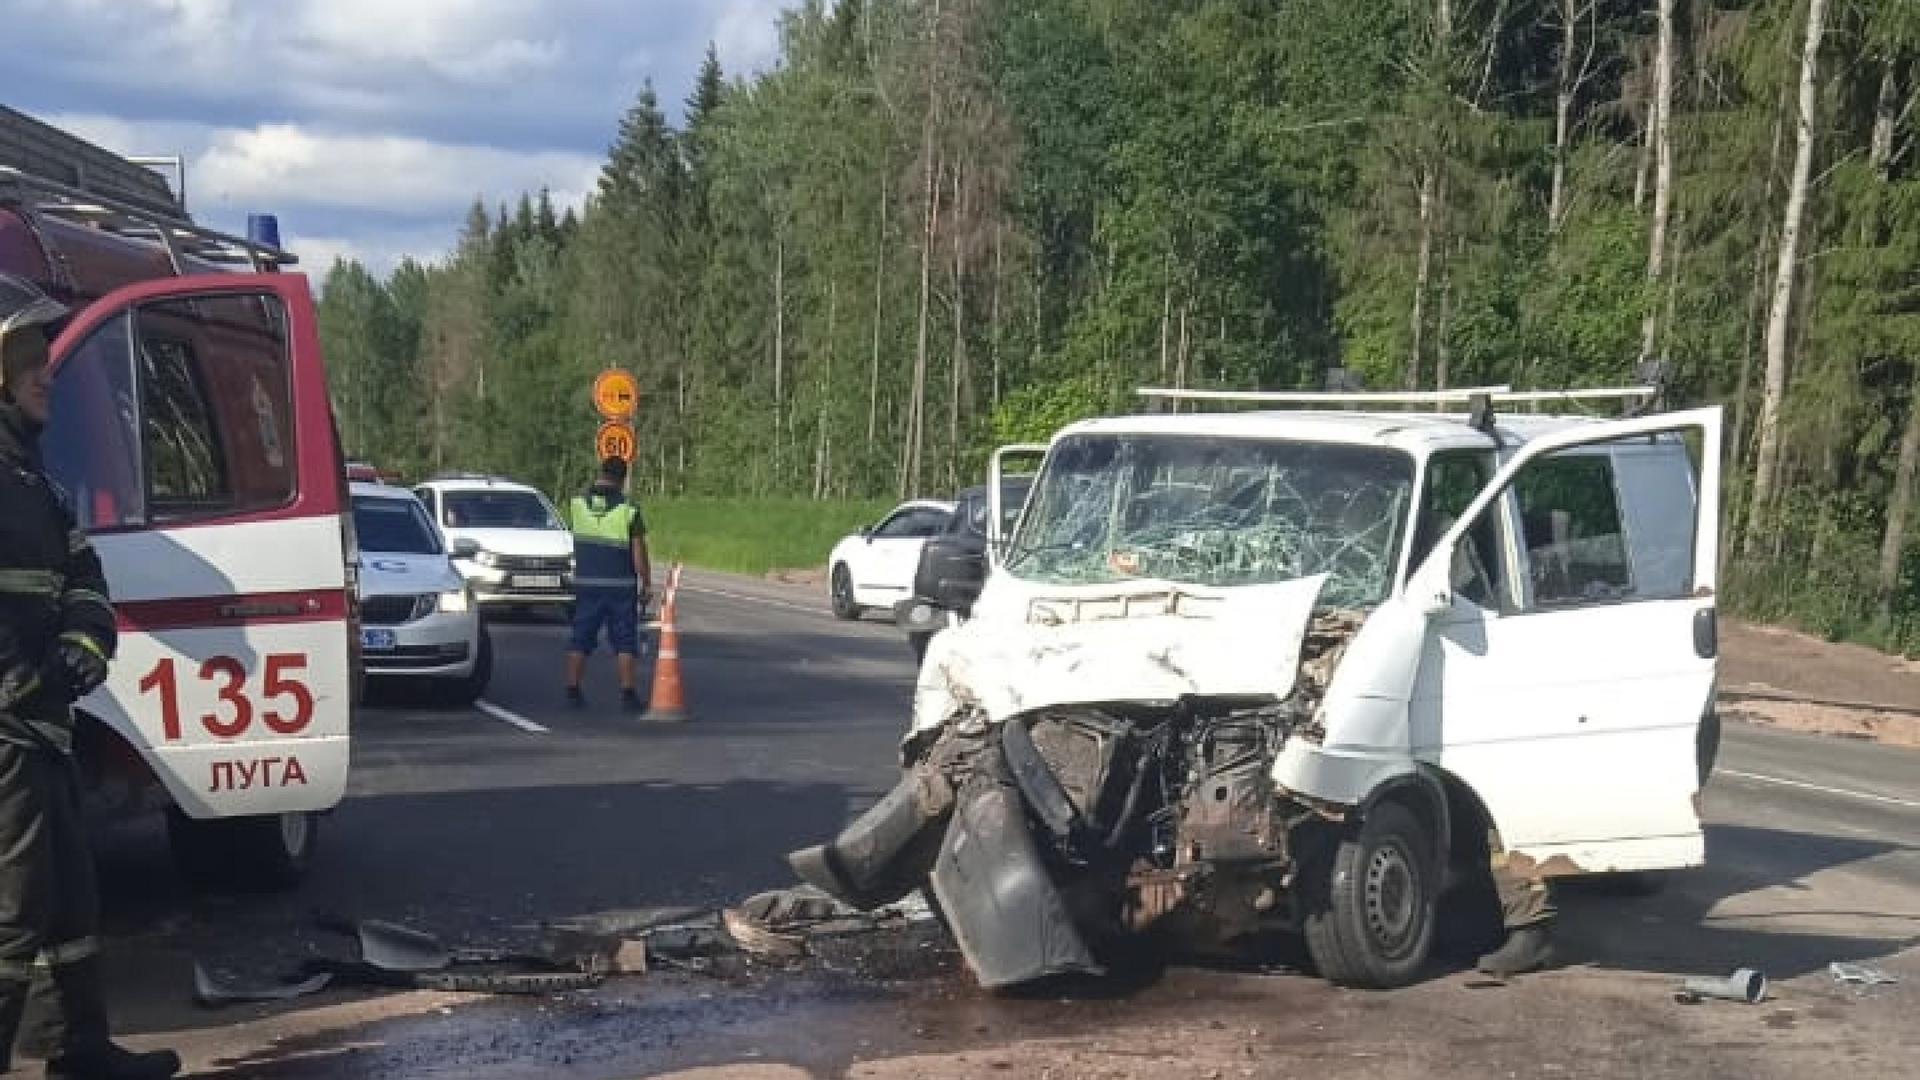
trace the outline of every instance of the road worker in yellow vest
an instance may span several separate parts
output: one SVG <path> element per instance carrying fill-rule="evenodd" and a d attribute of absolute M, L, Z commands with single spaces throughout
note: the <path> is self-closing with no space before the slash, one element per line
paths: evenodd
<path fill-rule="evenodd" d="M 608 457 L 601 463 L 599 478 L 586 492 L 570 501 L 567 517 L 574 541 L 575 556 L 573 625 L 567 665 L 566 699 L 576 707 L 586 704 L 582 683 L 587 657 L 595 650 L 603 628 L 617 659 L 622 706 L 633 711 L 644 706 L 636 690 L 639 617 L 652 586 L 652 569 L 641 509 L 625 497 L 626 463 L 618 457 Z"/>

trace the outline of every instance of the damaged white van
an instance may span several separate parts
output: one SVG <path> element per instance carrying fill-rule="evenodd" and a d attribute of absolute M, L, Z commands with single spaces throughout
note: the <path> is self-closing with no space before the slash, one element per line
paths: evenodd
<path fill-rule="evenodd" d="M 1320 972 L 1345 985 L 1391 987 L 1417 979 L 1434 943 L 1437 900 L 1446 882 L 1502 868 L 1534 879 L 1697 866 L 1705 854 L 1696 798 L 1713 754 L 1721 414 L 1717 408 L 1615 419 L 1506 412 L 1550 402 L 1644 401 L 1650 390 L 1518 394 L 1492 391 L 1358 396 L 1143 391 L 1157 398 L 1222 398 L 1311 408 L 1100 418 L 1057 433 L 1026 507 L 964 623 L 934 637 L 919 675 L 902 783 L 832 842 L 790 856 L 801 877 L 858 906 L 881 905 L 927 883 L 972 970 L 987 987 L 1103 969 L 1103 954 L 1125 937 L 1151 931 L 1211 950 L 1272 931 L 1302 934 Z M 1406 404 L 1467 412 L 1365 412 Z"/>

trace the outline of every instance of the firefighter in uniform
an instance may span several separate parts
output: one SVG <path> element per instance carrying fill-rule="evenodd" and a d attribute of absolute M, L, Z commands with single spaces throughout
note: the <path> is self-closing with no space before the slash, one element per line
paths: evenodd
<path fill-rule="evenodd" d="M 575 563 L 574 589 L 575 608 L 567 671 L 567 698 L 575 706 L 585 703 L 581 685 L 587 656 L 594 650 L 603 625 L 617 660 L 623 707 L 634 710 L 642 706 L 636 687 L 639 612 L 651 587 L 651 567 L 644 520 L 638 507 L 624 498 L 627 464 L 617 456 L 604 459 L 597 482 L 585 493 L 572 499 L 567 516 L 574 541 Z"/>
<path fill-rule="evenodd" d="M 10 1068 L 13 1045 L 31 996 L 44 1006 L 48 1077 L 99 1080 L 172 1077 L 181 1065 L 172 1051 L 133 1054 L 110 1042 L 98 953 L 96 883 L 81 810 L 78 769 L 73 758 L 74 701 L 102 685 L 116 644 L 116 625 L 100 563 L 61 495 L 42 471 L 37 438 L 48 417 L 48 326 L 65 316 L 64 308 L 22 280 L 0 274 L 0 727 L 0 1073 Z"/>

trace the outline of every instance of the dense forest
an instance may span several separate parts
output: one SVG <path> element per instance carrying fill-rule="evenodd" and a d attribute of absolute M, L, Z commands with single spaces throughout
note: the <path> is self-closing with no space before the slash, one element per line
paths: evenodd
<path fill-rule="evenodd" d="M 1920 419 L 1920 0 L 808 0 L 782 18 L 779 62 L 751 79 L 728 79 L 711 53 L 677 127 L 648 86 L 618 126 L 597 189 L 577 215 L 532 192 L 510 207 L 475 206 L 444 263 L 402 265 L 383 282 L 349 262 L 327 275 L 321 314 L 348 449 L 409 476 L 453 467 L 501 470 L 558 491 L 590 472 L 590 375 L 611 364 L 635 369 L 643 383 L 638 480 L 651 493 L 839 497 L 939 493 L 975 479 L 992 444 L 1043 435 L 1070 418 L 1131 407 L 1136 385 L 1315 389 L 1338 367 L 1381 389 L 1507 382 L 1523 388 L 1620 383 L 1661 364 L 1675 405 L 1720 402 L 1729 408 L 1731 595 L 1742 610 L 1884 645 L 1920 649 L 1920 545 L 1912 542 Z"/>

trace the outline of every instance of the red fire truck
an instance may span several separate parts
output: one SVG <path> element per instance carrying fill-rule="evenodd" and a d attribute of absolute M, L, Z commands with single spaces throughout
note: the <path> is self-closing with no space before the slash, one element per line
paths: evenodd
<path fill-rule="evenodd" d="M 109 816 L 164 810 L 177 863 L 196 882 L 248 887 L 289 885 L 305 873 L 317 842 L 319 816 L 342 799 L 348 771 L 351 709 L 359 681 L 352 539 L 344 476 L 309 288 L 264 217 L 243 239 L 196 224 L 161 174 L 0 106 L 0 272 L 32 281 L 72 310 L 53 345 L 51 420 L 43 445 L 50 473 L 66 492 L 104 561 L 119 618 L 120 652 L 108 684 L 82 702 L 78 747 L 94 810 Z"/>

